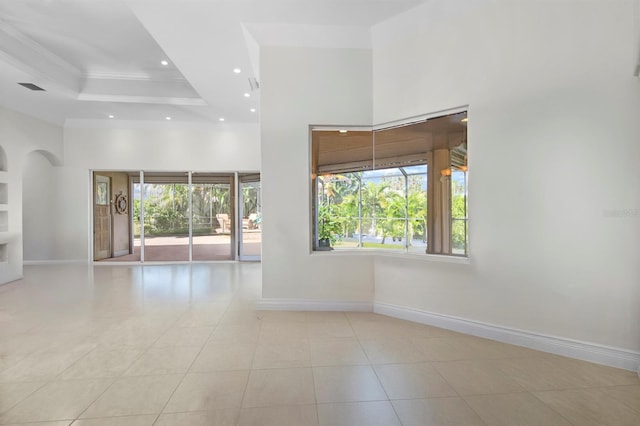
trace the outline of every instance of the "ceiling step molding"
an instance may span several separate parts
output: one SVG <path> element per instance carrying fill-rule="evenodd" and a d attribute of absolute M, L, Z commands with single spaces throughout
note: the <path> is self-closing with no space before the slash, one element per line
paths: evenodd
<path fill-rule="evenodd" d="M 206 106 L 208 105 L 204 99 L 200 98 L 187 98 L 165 97 L 141 96 L 115 95 L 94 94 L 88 93 L 80 93 L 77 97 L 78 100 L 84 101 L 107 102 L 136 103 L 173 105 L 192 106 Z"/>
<path fill-rule="evenodd" d="M 74 66 L 45 48 L 3 20 L 0 20 L 0 58 L 11 64 L 22 71 L 32 76 L 40 82 L 50 82 L 64 89 L 70 90 L 75 93 L 79 92 L 82 78 L 82 72 Z"/>
<path fill-rule="evenodd" d="M 86 79 L 105 80 L 119 80 L 142 81 L 187 81 L 183 76 L 171 76 L 167 78 L 158 78 L 158 76 L 153 77 L 147 74 L 135 73 L 127 73 L 105 72 L 90 72 L 86 74 Z"/>

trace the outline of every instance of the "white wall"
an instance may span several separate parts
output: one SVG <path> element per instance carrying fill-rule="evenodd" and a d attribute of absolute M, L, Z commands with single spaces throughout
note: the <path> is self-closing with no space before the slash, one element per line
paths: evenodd
<path fill-rule="evenodd" d="M 45 156 L 38 152 L 32 152 L 25 158 L 22 174 L 23 197 L 22 201 L 23 211 L 23 252 L 25 261 L 38 260 L 50 260 L 55 258 L 55 252 L 54 248 L 58 218 L 52 215 L 58 208 L 58 201 L 62 192 L 57 184 L 57 175 L 54 167 Z"/>
<path fill-rule="evenodd" d="M 100 126 L 83 127 L 79 124 L 66 125 L 65 130 L 65 166 L 87 169 L 120 170 L 175 171 L 185 170 L 198 171 L 233 171 L 240 170 L 255 171 L 260 169 L 260 151 L 259 128 L 257 124 L 223 124 L 210 126 L 175 122 L 154 124 L 146 126 L 129 124 L 125 121 L 106 123 Z"/>
<path fill-rule="evenodd" d="M 34 151 L 40 151 L 51 161 L 58 165 L 62 157 L 62 128 L 44 122 L 11 110 L 0 108 L 0 146 L 4 149 L 7 159 L 7 172 L 0 172 L 0 182 L 7 183 L 8 187 L 8 203 L 0 207 L 8 211 L 8 231 L 0 233 L 0 243 L 8 243 L 8 262 L 0 264 L 0 283 L 5 283 L 22 277 L 23 244 L 23 167 L 30 167 L 31 157 L 27 160 L 28 154 Z M 28 214 L 24 227 L 32 227 Z M 56 191 L 55 184 L 50 190 Z"/>
<path fill-rule="evenodd" d="M 371 51 L 366 49 L 333 49 L 278 47 L 262 47 L 260 52 L 261 78 L 261 124 L 263 215 L 263 298 L 315 299 L 371 302 L 373 298 L 373 260 L 368 256 L 336 256 L 329 254 L 309 254 L 311 233 L 310 214 L 309 125 L 371 124 Z"/>
<path fill-rule="evenodd" d="M 637 56 L 638 42 L 633 20 L 635 1 L 519 1 L 501 0 L 463 3 L 440 0 L 431 2 L 373 28 L 374 123 L 384 122 L 469 104 L 469 159 L 470 265 L 380 257 L 375 260 L 375 302 L 421 310 L 640 352 L 640 191 L 640 81 L 632 75 Z"/>
<path fill-rule="evenodd" d="M 58 218 L 59 236 L 56 242 L 56 259 L 77 260 L 87 260 L 89 256 L 90 208 L 90 170 L 133 171 L 190 171 L 215 172 L 260 171 L 260 143 L 259 128 L 257 124 L 232 125 L 225 124 L 208 126 L 185 123 L 142 124 L 123 121 L 109 122 L 80 122 L 69 123 L 64 129 L 64 143 L 65 165 L 58 173 L 59 185 L 65 192 L 65 202 L 60 206 Z"/>

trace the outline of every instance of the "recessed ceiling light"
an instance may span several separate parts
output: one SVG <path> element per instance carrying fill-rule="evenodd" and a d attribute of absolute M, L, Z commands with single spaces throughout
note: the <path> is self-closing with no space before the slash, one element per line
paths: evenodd
<path fill-rule="evenodd" d="M 169 64 L 168 61 L 164 60 L 162 60 L 161 63 L 163 66 L 167 66 Z"/>
<path fill-rule="evenodd" d="M 166 120 L 170 120 L 173 119 L 169 116 L 166 116 L 165 118 Z"/>
<path fill-rule="evenodd" d="M 241 73 L 241 69 L 237 68 L 235 68 L 234 67 L 233 72 L 237 74 Z"/>
<path fill-rule="evenodd" d="M 341 133 L 347 133 L 347 130 L 342 129 L 338 131 Z"/>
<path fill-rule="evenodd" d="M 219 121 L 223 122 L 224 121 L 226 120 L 222 117 L 218 119 L 220 120 Z"/>
<path fill-rule="evenodd" d="M 255 108 L 251 108 L 250 111 L 251 112 L 256 112 L 256 109 Z"/>
<path fill-rule="evenodd" d="M 244 93 L 244 97 L 248 97 L 247 98 L 251 96 L 250 93 Z"/>
<path fill-rule="evenodd" d="M 462 117 L 461 122 L 464 123 L 468 122 L 468 118 L 466 117 L 464 118 L 463 119 Z"/>
<path fill-rule="evenodd" d="M 113 119 L 114 117 L 115 116 L 111 114 L 109 115 L 108 116 L 109 119 Z"/>

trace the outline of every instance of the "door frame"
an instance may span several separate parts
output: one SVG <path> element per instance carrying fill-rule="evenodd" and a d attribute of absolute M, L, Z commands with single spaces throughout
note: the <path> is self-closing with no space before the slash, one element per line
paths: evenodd
<path fill-rule="evenodd" d="M 236 230 L 236 238 L 238 242 L 237 247 L 237 258 L 241 261 L 261 261 L 262 243 L 260 243 L 261 247 L 261 251 L 260 255 L 248 255 L 244 254 L 243 221 L 244 194 L 242 190 L 242 177 L 250 177 L 250 179 L 244 182 L 252 183 L 250 182 L 261 182 L 261 176 L 260 172 L 248 173 L 235 173 L 235 190 L 237 195 L 236 212 L 236 221 L 237 225 Z M 259 201 L 261 198 L 261 184 L 258 196 Z M 258 176 L 257 180 L 254 176 Z"/>
<path fill-rule="evenodd" d="M 92 234 L 93 236 L 91 245 L 92 249 L 92 253 L 91 254 L 93 261 L 102 261 L 113 257 L 113 248 L 114 244 L 113 237 L 113 214 L 112 207 L 113 203 L 112 196 L 112 180 L 110 176 L 100 175 L 99 172 L 94 172 L 91 179 L 92 195 L 91 199 L 92 209 Z M 108 255 L 100 259 L 96 259 L 96 222 L 95 220 L 97 202 L 97 195 L 96 188 L 100 180 L 106 180 L 102 183 L 107 183 L 107 204 L 99 204 L 102 206 L 107 206 L 108 210 L 108 223 L 109 229 L 108 231 L 109 235 L 108 240 L 109 242 Z"/>
<path fill-rule="evenodd" d="M 210 173 L 228 175 L 232 181 L 230 187 L 230 214 L 232 221 L 232 231 L 230 235 L 230 252 L 232 261 L 260 261 L 262 256 L 247 256 L 242 254 L 242 223 L 240 202 L 242 201 L 240 178 L 247 175 L 260 175 L 260 171 L 252 172 L 243 171 L 229 172 L 212 172 L 188 171 L 188 185 L 190 194 L 193 186 L 192 177 L 194 173 Z M 95 251 L 94 219 L 95 195 L 95 176 L 101 173 L 129 173 L 129 205 L 130 253 L 135 253 L 134 238 L 134 220 L 133 209 L 135 180 L 138 179 L 141 185 L 145 185 L 145 170 L 138 171 L 113 169 L 105 170 L 90 169 L 89 174 L 89 258 L 89 262 L 116 264 L 116 262 L 108 262 L 109 257 L 99 262 L 94 259 Z M 151 263 L 166 263 L 170 264 L 179 263 L 212 262 L 225 262 L 225 260 L 193 260 L 193 229 L 192 216 L 190 212 L 189 223 L 189 261 L 181 261 L 153 262 Z M 146 263 L 144 259 L 144 197 L 142 197 L 140 209 L 141 235 L 140 260 L 128 262 L 117 262 L 117 264 L 142 264 Z M 113 212 L 111 212 L 110 235 L 110 246 L 111 256 L 113 256 Z M 158 171 L 146 171 L 150 173 L 183 173 L 180 171 L 176 172 Z M 189 196 L 189 211 L 192 211 L 192 200 Z M 140 176 L 134 176 L 137 171 Z"/>

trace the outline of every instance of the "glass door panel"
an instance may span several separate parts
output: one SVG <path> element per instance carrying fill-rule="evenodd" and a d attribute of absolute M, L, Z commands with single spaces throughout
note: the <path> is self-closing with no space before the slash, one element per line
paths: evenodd
<path fill-rule="evenodd" d="M 243 226 L 238 226 L 240 242 L 239 255 L 240 260 L 260 260 L 261 256 L 261 236 L 262 220 L 260 174 L 239 174 L 239 216 Z"/>
<path fill-rule="evenodd" d="M 132 178 L 132 211 L 133 215 L 132 220 L 132 227 L 133 231 L 132 236 L 132 244 L 133 250 L 132 261 L 141 261 L 141 231 L 142 227 L 141 224 L 142 186 L 138 179 Z"/>
<path fill-rule="evenodd" d="M 193 243 L 192 259 L 196 261 L 217 260 L 232 260 L 232 237 L 233 233 L 231 197 L 231 176 L 218 176 L 193 173 L 192 178 L 192 211 Z"/>
<path fill-rule="evenodd" d="M 142 196 L 144 201 L 144 261 L 189 261 L 189 196 L 188 185 L 184 176 L 155 176 L 145 173 L 145 182 L 143 186 Z"/>

